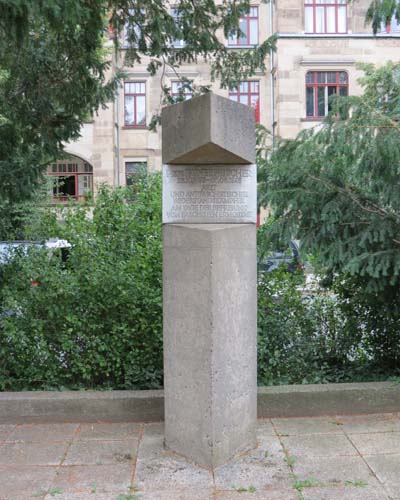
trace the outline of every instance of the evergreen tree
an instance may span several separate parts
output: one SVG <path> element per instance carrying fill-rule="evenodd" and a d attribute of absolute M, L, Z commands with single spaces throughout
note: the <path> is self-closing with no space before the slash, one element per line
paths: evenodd
<path fill-rule="evenodd" d="M 393 288 L 399 290 L 400 278 L 400 63 L 389 63 L 377 69 L 372 65 L 362 65 L 366 75 L 359 80 L 364 90 L 362 96 L 334 97 L 330 100 L 331 110 L 322 125 L 301 132 L 296 139 L 280 141 L 268 160 L 260 160 L 260 183 L 261 203 L 272 207 L 276 220 L 275 229 L 282 236 L 300 238 L 304 250 L 316 254 L 320 262 L 332 272 L 340 271 L 360 278 L 363 288 L 371 292 Z"/>
<path fill-rule="evenodd" d="M 389 25 L 393 17 L 400 23 L 400 4 L 399 0 L 372 0 L 366 14 L 366 22 L 372 25 L 373 31 L 375 33 L 380 30 L 383 26 Z"/>
<path fill-rule="evenodd" d="M 62 153 L 64 142 L 78 138 L 80 128 L 85 117 L 112 98 L 117 82 L 117 77 L 106 81 L 106 76 L 109 64 L 103 50 L 105 27 L 105 8 L 100 8 L 99 2 L 47 1 L 0 0 L 0 199 L 2 203 L 22 201 L 34 196 L 47 164 Z"/>

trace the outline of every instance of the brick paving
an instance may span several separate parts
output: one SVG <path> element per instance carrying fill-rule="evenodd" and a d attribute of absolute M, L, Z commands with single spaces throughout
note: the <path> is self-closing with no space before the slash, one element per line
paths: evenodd
<path fill-rule="evenodd" d="M 241 456 L 212 472 L 189 463 L 183 458 L 163 449 L 163 424 L 109 423 L 88 423 L 0 425 L 0 500 L 143 500 L 396 500 L 400 500 L 400 414 L 361 415 L 312 418 L 266 419 L 258 420 L 258 447 L 249 454 Z"/>

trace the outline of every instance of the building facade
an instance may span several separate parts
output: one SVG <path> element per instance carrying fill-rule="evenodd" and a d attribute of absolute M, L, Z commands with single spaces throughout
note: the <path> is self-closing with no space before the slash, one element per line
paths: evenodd
<path fill-rule="evenodd" d="M 362 72 L 356 68 L 357 61 L 379 65 L 400 59 L 400 25 L 394 20 L 374 36 L 371 26 L 365 24 L 365 15 L 371 0 L 359 0 L 348 4 L 346 0 L 275 0 L 267 4 L 254 0 L 248 16 L 242 18 L 240 27 L 244 37 L 224 40 L 231 51 L 258 44 L 274 33 L 278 34 L 276 51 L 268 58 L 266 72 L 260 71 L 233 91 L 220 90 L 217 82 L 212 85 L 212 90 L 224 96 L 253 107 L 257 121 L 262 124 L 276 136 L 287 138 L 295 137 L 302 129 L 314 126 L 322 120 L 329 110 L 329 96 L 333 94 L 356 95 L 362 91 L 357 81 Z M 80 140 L 66 145 L 66 151 L 74 157 L 50 165 L 48 171 L 54 180 L 53 196 L 56 202 L 71 197 L 79 198 L 96 189 L 99 184 L 106 183 L 114 186 L 131 184 L 139 170 L 146 169 L 150 172 L 161 169 L 161 133 L 148 130 L 151 117 L 160 111 L 162 86 L 169 85 L 174 93 L 179 93 L 179 80 L 173 70 L 151 77 L 146 69 L 147 61 L 143 58 L 142 64 L 124 68 L 127 77 L 114 101 L 105 109 L 99 110 L 91 123 L 84 124 Z M 185 65 L 179 69 L 179 75 L 194 81 L 198 85 L 211 84 L 208 64 Z M 125 49 L 123 45 L 113 62 L 115 66 L 123 66 Z M 178 50 L 180 41 L 175 41 Z"/>

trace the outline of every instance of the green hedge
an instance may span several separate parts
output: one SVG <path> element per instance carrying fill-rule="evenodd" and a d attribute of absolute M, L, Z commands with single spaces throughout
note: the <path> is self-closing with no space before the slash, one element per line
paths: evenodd
<path fill-rule="evenodd" d="M 0 267 L 0 390 L 73 389 L 87 388 L 118 389 L 161 388 L 163 383 L 162 330 L 161 178 L 158 174 L 141 178 L 137 191 L 102 188 L 92 208 L 76 205 L 64 209 L 61 218 L 52 211 L 42 211 L 40 217 L 35 215 L 35 226 L 27 229 L 47 238 L 54 236 L 67 239 L 72 245 L 68 261 L 63 264 L 58 250 L 54 254 L 33 248 L 27 256 L 16 255 L 9 265 Z M 381 379 L 399 373 L 400 334 L 399 321 L 399 292 L 394 290 L 386 295 L 374 298 L 363 294 L 363 284 L 353 278 L 337 279 L 331 292 L 304 293 L 304 277 L 281 270 L 270 273 L 259 273 L 258 293 L 258 371 L 260 384 L 307 383 Z M 37 281 L 39 286 L 32 286 L 31 280 Z M 261 231 L 260 245 L 264 244 Z"/>
<path fill-rule="evenodd" d="M 322 383 L 332 382 L 373 381 L 395 377 L 400 374 L 400 331 L 399 324 L 400 314 L 398 306 L 399 295 L 384 306 L 383 301 L 365 294 L 365 289 L 357 278 L 338 276 L 329 290 L 305 290 L 303 276 L 290 274 L 281 269 L 277 271 L 259 276 L 258 297 L 258 372 L 260 385 Z"/>
<path fill-rule="evenodd" d="M 132 191 L 102 188 L 94 206 L 92 218 L 88 217 L 87 207 L 75 206 L 68 208 L 63 215 L 66 224 L 54 224 L 54 218 L 48 218 L 45 224 L 49 232 L 48 236 L 56 236 L 67 239 L 72 245 L 68 261 L 63 265 L 59 255 L 50 256 L 42 250 L 31 250 L 28 257 L 16 257 L 10 266 L 3 271 L 2 306 L 0 329 L 0 389 L 5 390 L 77 388 L 157 388 L 162 386 L 162 362 L 161 231 L 161 178 L 157 174 L 140 180 L 139 193 L 132 199 Z M 33 278 L 40 284 L 34 288 L 30 282 Z"/>

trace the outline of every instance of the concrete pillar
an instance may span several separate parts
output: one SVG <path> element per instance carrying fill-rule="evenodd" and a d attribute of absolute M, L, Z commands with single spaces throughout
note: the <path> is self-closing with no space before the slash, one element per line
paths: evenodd
<path fill-rule="evenodd" d="M 248 107 L 211 94 L 165 108 L 162 117 L 163 143 L 163 297 L 164 332 L 165 445 L 208 469 L 218 467 L 238 453 L 254 447 L 257 409 L 256 328 L 257 304 L 256 281 L 256 187 L 254 113 Z"/>

